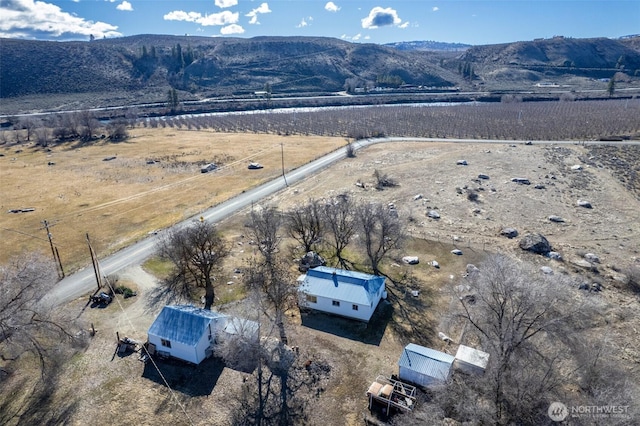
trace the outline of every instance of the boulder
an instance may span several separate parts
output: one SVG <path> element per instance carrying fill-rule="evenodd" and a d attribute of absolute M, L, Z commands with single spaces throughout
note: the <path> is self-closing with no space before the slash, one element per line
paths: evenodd
<path fill-rule="evenodd" d="M 419 259 L 418 256 L 404 256 L 402 259 L 403 263 L 411 265 L 414 265 L 419 263 Z"/>
<path fill-rule="evenodd" d="M 427 214 L 428 217 L 434 219 L 438 219 L 440 218 L 440 214 L 436 211 L 434 210 L 430 210 Z"/>
<path fill-rule="evenodd" d="M 467 264 L 466 268 L 466 272 L 469 273 L 477 272 L 480 270 L 475 265 L 471 264 Z"/>
<path fill-rule="evenodd" d="M 515 228 L 507 227 L 501 230 L 500 234 L 507 237 L 508 238 L 514 238 L 518 236 L 518 232 Z"/>
<path fill-rule="evenodd" d="M 571 165 L 571 170 L 576 171 L 578 171 L 583 169 L 583 166 L 581 165 L 573 165 L 572 167 Z"/>
<path fill-rule="evenodd" d="M 565 222 L 565 219 L 559 216 L 555 215 L 552 215 L 548 217 L 548 220 L 555 223 L 561 223 Z"/>
<path fill-rule="evenodd" d="M 547 266 L 543 266 L 539 269 L 545 274 L 548 275 L 552 275 L 553 273 L 553 269 Z"/>
<path fill-rule="evenodd" d="M 512 178 L 511 181 L 519 184 L 526 185 L 530 185 L 530 180 L 525 178 L 517 177 L 516 178 Z"/>
<path fill-rule="evenodd" d="M 461 255 L 463 254 L 461 250 L 457 249 L 455 249 L 451 251 L 452 254 L 457 255 Z"/>
<path fill-rule="evenodd" d="M 600 259 L 599 258 L 596 254 L 591 253 L 587 253 L 584 255 L 584 259 L 591 263 L 600 263 Z"/>
<path fill-rule="evenodd" d="M 465 160 L 458 160 L 456 164 L 458 165 L 462 165 L 464 166 L 468 165 L 468 162 Z"/>
<path fill-rule="evenodd" d="M 435 260 L 434 260 L 429 263 L 435 268 L 439 269 L 440 267 L 439 263 Z"/>
<path fill-rule="evenodd" d="M 423 198 L 423 194 L 418 194 L 414 196 L 413 199 L 417 201 L 418 200 L 419 200 Z"/>
<path fill-rule="evenodd" d="M 550 251 L 547 255 L 550 259 L 561 261 L 563 260 L 562 255 L 559 253 L 554 251 Z"/>
<path fill-rule="evenodd" d="M 551 250 L 551 246 L 548 240 L 543 235 L 539 234 L 527 234 L 521 239 L 519 243 L 519 247 L 524 250 L 532 252 L 538 254 L 547 255 Z"/>
<path fill-rule="evenodd" d="M 577 202 L 577 206 L 589 209 L 592 209 L 592 205 L 589 201 L 583 200 L 578 200 Z"/>
<path fill-rule="evenodd" d="M 488 180 L 491 178 L 488 175 L 484 174 L 479 174 L 478 177 L 478 179 Z"/>

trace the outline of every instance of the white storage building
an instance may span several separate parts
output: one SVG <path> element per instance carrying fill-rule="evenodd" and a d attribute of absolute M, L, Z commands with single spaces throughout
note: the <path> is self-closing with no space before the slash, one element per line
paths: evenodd
<path fill-rule="evenodd" d="M 423 387 L 444 382 L 449 379 L 451 372 L 451 368 L 455 358 L 451 355 L 415 344 L 410 343 L 404 349 L 398 363 L 400 380 L 415 384 Z"/>

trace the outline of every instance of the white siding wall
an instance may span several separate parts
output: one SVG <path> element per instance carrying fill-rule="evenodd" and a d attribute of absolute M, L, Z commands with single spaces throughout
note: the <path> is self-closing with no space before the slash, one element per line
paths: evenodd
<path fill-rule="evenodd" d="M 162 345 L 161 338 L 157 336 L 150 334 L 148 337 L 149 343 L 154 344 L 157 352 L 164 352 L 169 353 L 170 356 L 194 363 L 196 364 L 200 362 L 196 353 L 196 349 L 193 347 L 185 345 L 175 341 L 171 341 L 171 348 Z"/>
<path fill-rule="evenodd" d="M 333 299 L 330 299 L 321 297 L 317 297 L 317 303 L 306 302 L 306 306 L 313 309 L 333 314 L 365 321 L 369 320 L 375 308 L 373 307 L 362 305 L 358 305 L 358 310 L 353 309 L 352 303 L 340 301 L 340 306 L 333 306 Z"/>

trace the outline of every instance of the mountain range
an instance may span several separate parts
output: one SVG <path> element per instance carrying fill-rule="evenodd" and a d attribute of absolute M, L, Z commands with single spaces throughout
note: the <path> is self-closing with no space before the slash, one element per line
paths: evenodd
<path fill-rule="evenodd" d="M 376 87 L 394 89 L 410 87 L 448 90 L 482 88 L 488 90 L 522 88 L 549 81 L 580 86 L 595 80 L 615 77 L 622 82 L 637 83 L 640 79 L 640 37 L 579 39 L 558 37 L 493 45 L 472 46 L 434 42 L 407 42 L 384 45 L 353 43 L 333 38 L 298 37 L 217 38 L 188 36 L 138 35 L 120 38 L 70 42 L 0 39 L 0 98 L 16 100 L 26 96 L 45 96 L 52 99 L 77 99 L 83 96 L 109 103 L 128 102 L 133 95 L 137 101 L 154 101 L 166 99 L 167 90 L 177 90 L 182 99 L 199 99 L 209 97 L 241 97 L 261 91 L 282 95 L 303 94 L 323 94 L 343 91 L 370 90 Z"/>

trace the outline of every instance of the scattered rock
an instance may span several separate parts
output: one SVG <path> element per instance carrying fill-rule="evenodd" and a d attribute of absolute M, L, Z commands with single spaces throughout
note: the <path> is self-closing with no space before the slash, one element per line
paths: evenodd
<path fill-rule="evenodd" d="M 577 206 L 589 209 L 592 209 L 592 205 L 589 201 L 583 200 L 578 200 L 577 202 Z"/>
<path fill-rule="evenodd" d="M 600 259 L 599 258 L 596 254 L 591 253 L 587 253 L 584 255 L 584 259 L 591 263 L 600 263 Z"/>
<path fill-rule="evenodd" d="M 457 249 L 455 249 L 451 251 L 452 254 L 457 255 L 461 255 L 463 254 L 461 250 Z"/>
<path fill-rule="evenodd" d="M 543 266 L 539 269 L 545 274 L 548 275 L 552 275 L 553 273 L 553 269 L 547 266 Z"/>
<path fill-rule="evenodd" d="M 464 166 L 468 165 L 468 162 L 465 160 L 458 160 L 456 164 L 458 165 L 462 165 Z"/>
<path fill-rule="evenodd" d="M 559 216 L 553 215 L 552 215 L 548 217 L 548 219 L 549 221 L 557 223 L 561 223 L 565 222 L 565 219 Z"/>
<path fill-rule="evenodd" d="M 571 261 L 571 264 L 577 267 L 580 267 L 586 269 L 592 269 L 593 267 L 593 265 L 591 263 L 584 259 L 576 259 Z"/>
<path fill-rule="evenodd" d="M 488 180 L 491 178 L 488 175 L 484 174 L 479 174 L 478 177 L 479 179 Z"/>
<path fill-rule="evenodd" d="M 411 265 L 414 265 L 419 263 L 419 259 L 418 256 L 404 256 L 402 259 L 403 263 Z"/>
<path fill-rule="evenodd" d="M 530 185 L 530 181 L 529 179 L 516 177 L 517 178 L 512 178 L 511 181 L 519 184 L 526 185 Z"/>
<path fill-rule="evenodd" d="M 438 335 L 441 340 L 448 342 L 452 342 L 452 339 L 444 333 L 443 332 L 439 332 Z"/>
<path fill-rule="evenodd" d="M 440 218 L 440 214 L 436 211 L 434 210 L 430 210 L 427 214 L 428 217 L 434 219 L 438 219 Z"/>
<path fill-rule="evenodd" d="M 104 157 L 103 161 L 111 161 L 116 159 L 118 157 L 114 156 L 110 156 L 105 158 Z"/>
<path fill-rule="evenodd" d="M 417 201 L 418 200 L 419 200 L 423 198 L 423 194 L 418 194 L 414 196 L 413 199 Z"/>
<path fill-rule="evenodd" d="M 578 171 L 583 169 L 583 166 L 581 165 L 573 165 L 572 167 L 571 165 L 571 170 Z"/>
<path fill-rule="evenodd" d="M 600 283 L 593 283 L 591 287 L 591 291 L 595 292 L 599 292 L 602 291 L 602 287 Z"/>
<path fill-rule="evenodd" d="M 589 284 L 587 283 L 582 283 L 578 288 L 578 289 L 583 290 L 589 290 L 590 288 Z"/>
<path fill-rule="evenodd" d="M 466 268 L 466 272 L 469 274 L 476 272 L 479 272 L 479 268 L 472 264 L 467 264 Z"/>
<path fill-rule="evenodd" d="M 435 260 L 434 260 L 429 263 L 435 268 L 439 269 L 440 267 L 439 263 Z"/>
<path fill-rule="evenodd" d="M 538 184 L 533 187 L 536 189 L 546 189 L 546 186 L 542 184 Z"/>
<path fill-rule="evenodd" d="M 547 255 L 550 259 L 561 261 L 563 260 L 563 259 L 560 253 L 554 251 L 550 251 Z"/>
<path fill-rule="evenodd" d="M 538 254 L 547 255 L 551 250 L 551 246 L 548 240 L 541 234 L 527 234 L 521 239 L 519 243 L 519 247 L 524 250 L 532 252 Z"/>
<path fill-rule="evenodd" d="M 505 228 L 503 228 L 500 233 L 501 235 L 511 239 L 516 237 L 518 236 L 518 232 L 515 228 L 507 227 Z"/>

